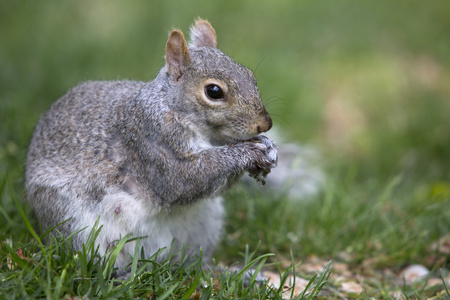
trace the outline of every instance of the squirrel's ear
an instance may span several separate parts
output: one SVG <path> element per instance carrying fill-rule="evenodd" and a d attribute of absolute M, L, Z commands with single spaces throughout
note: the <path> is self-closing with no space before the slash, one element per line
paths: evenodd
<path fill-rule="evenodd" d="M 195 25 L 191 27 L 190 32 L 191 41 L 190 42 L 190 46 L 195 47 L 208 47 L 217 48 L 217 39 L 215 31 L 211 25 L 208 21 L 202 19 L 198 19 L 195 23 Z"/>
<path fill-rule="evenodd" d="M 173 30 L 170 34 L 169 38 L 166 45 L 166 51 L 165 55 L 166 65 L 166 71 L 173 80 L 176 81 L 182 76 L 186 68 L 191 62 L 191 58 L 187 44 L 183 34 L 180 30 Z"/>

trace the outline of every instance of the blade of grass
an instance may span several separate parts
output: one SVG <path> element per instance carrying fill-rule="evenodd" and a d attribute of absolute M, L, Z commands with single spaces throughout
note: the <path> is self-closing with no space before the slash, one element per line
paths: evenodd
<path fill-rule="evenodd" d="M 106 265 L 104 269 L 103 274 L 106 278 L 110 278 L 112 274 L 114 269 L 114 265 L 118 255 L 119 255 L 123 247 L 128 241 L 128 240 L 131 236 L 131 234 L 127 234 L 126 236 L 120 239 L 117 245 L 113 249 L 113 251 L 108 258 L 106 262 Z"/>
<path fill-rule="evenodd" d="M 19 268 L 23 269 L 24 268 L 25 268 L 27 263 L 21 258 L 20 258 L 8 243 L 4 243 L 3 242 L 2 247 L 5 247 L 7 251 L 10 256 L 10 259 L 12 267 L 11 269 L 15 268 L 14 267 L 14 264 L 17 264 Z"/>
<path fill-rule="evenodd" d="M 304 297 L 306 293 L 310 288 L 311 287 L 318 276 L 318 274 L 315 274 L 310 280 L 303 291 L 302 290 L 302 294 L 301 292 L 296 299 L 304 299 Z"/>
<path fill-rule="evenodd" d="M 177 284 L 172 285 L 169 289 L 160 296 L 158 297 L 157 298 L 161 300 L 165 299 L 172 295 L 174 291 L 178 288 L 179 284 L 180 283 L 175 283 Z"/>
<path fill-rule="evenodd" d="M 329 261 L 324 270 L 319 278 L 318 282 L 311 293 L 308 297 L 308 299 L 311 299 L 318 295 L 318 294 L 323 287 L 327 281 L 330 275 L 330 271 L 329 270 L 331 266 L 332 261 Z"/>
<path fill-rule="evenodd" d="M 295 262 L 293 254 L 292 248 L 290 249 L 291 261 L 293 277 L 292 287 L 293 287 L 291 291 L 291 299 L 294 298 L 295 286 L 296 281 L 296 277 Z"/>
<path fill-rule="evenodd" d="M 272 253 L 268 253 L 257 257 L 248 263 L 238 272 L 236 276 L 240 276 L 245 272 L 251 268 L 256 262 L 260 260 L 275 255 Z"/>
<path fill-rule="evenodd" d="M 193 282 L 181 299 L 182 300 L 187 300 L 192 294 L 196 289 L 200 281 L 201 275 L 202 275 L 200 271 L 199 273 L 195 278 Z"/>
<path fill-rule="evenodd" d="M 140 241 L 140 239 L 137 239 L 136 242 L 135 246 L 135 250 L 132 262 L 132 264 L 129 276 L 127 282 L 130 282 L 134 280 L 136 276 L 137 267 L 139 255 Z"/>
<path fill-rule="evenodd" d="M 450 298 L 450 293 L 448 289 L 447 284 L 445 280 L 446 276 L 444 275 L 447 275 L 443 273 L 445 273 L 443 269 L 440 269 L 441 279 L 442 279 L 444 288 L 447 294 L 447 296 L 449 296 Z"/>

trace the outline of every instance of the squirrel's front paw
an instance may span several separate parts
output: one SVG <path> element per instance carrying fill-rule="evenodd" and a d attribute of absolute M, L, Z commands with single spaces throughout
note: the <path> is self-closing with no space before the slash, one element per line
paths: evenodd
<path fill-rule="evenodd" d="M 278 156 L 275 144 L 265 136 L 259 135 L 249 141 L 255 143 L 260 143 L 264 145 L 263 150 L 265 158 L 263 161 L 258 161 L 253 167 L 248 170 L 249 176 L 255 179 L 260 182 L 264 185 L 266 181 L 266 176 L 270 173 L 271 169 L 276 167 L 278 162 Z"/>
<path fill-rule="evenodd" d="M 266 154 L 268 158 L 271 163 L 271 168 L 275 168 L 277 166 L 278 162 L 278 155 L 275 143 L 263 135 L 260 135 L 256 137 L 266 146 Z"/>

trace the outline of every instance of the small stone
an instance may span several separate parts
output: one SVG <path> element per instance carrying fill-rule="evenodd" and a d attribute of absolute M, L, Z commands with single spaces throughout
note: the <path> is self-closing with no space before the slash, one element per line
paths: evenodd
<path fill-rule="evenodd" d="M 348 281 L 350 282 L 343 282 L 341 285 L 341 289 L 343 292 L 356 294 L 360 294 L 364 291 L 363 290 L 362 286 L 358 283 L 353 281 Z"/>
<path fill-rule="evenodd" d="M 404 269 L 400 274 L 401 278 L 405 280 L 408 284 L 422 280 L 429 274 L 429 270 L 425 267 L 421 265 L 415 264 L 416 265 L 411 265 Z"/>
<path fill-rule="evenodd" d="M 309 282 L 309 281 L 305 279 L 298 276 L 295 277 L 295 286 L 294 283 L 294 276 L 290 275 L 285 282 L 282 288 L 283 292 L 282 293 L 282 299 L 291 299 L 290 296 L 292 295 L 296 297 L 305 290 Z M 270 287 L 271 286 L 275 289 L 280 289 L 280 277 L 278 273 L 266 271 L 262 274 L 268 279 L 268 283 Z"/>

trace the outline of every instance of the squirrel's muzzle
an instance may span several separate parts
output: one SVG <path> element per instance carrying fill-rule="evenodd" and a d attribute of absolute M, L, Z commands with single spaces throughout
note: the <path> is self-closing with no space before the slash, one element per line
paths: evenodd
<path fill-rule="evenodd" d="M 272 125 L 272 120 L 269 114 L 265 113 L 258 121 L 256 124 L 256 130 L 258 134 L 269 131 L 271 129 Z"/>

